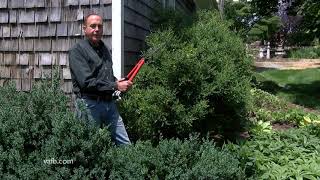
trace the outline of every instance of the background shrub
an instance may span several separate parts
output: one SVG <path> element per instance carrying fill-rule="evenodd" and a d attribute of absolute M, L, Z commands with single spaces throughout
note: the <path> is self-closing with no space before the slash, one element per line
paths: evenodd
<path fill-rule="evenodd" d="M 130 134 L 135 136 L 135 139 L 152 139 L 156 140 L 162 137 L 186 137 L 192 132 L 196 131 L 204 133 L 211 131 L 222 134 L 227 135 L 231 132 L 235 132 L 240 131 L 246 119 L 250 104 L 250 96 L 249 92 L 250 86 L 251 73 L 250 69 L 251 61 L 246 54 L 245 47 L 240 38 L 229 32 L 228 27 L 220 19 L 218 15 L 213 12 L 199 12 L 195 18 L 194 23 L 190 26 L 185 26 L 178 31 L 177 28 L 170 28 L 152 33 L 147 39 L 147 43 L 150 48 L 145 54 L 148 59 L 148 63 L 143 68 L 136 80 L 134 87 L 128 93 L 121 105 L 122 114 L 128 121 L 128 129 Z"/>

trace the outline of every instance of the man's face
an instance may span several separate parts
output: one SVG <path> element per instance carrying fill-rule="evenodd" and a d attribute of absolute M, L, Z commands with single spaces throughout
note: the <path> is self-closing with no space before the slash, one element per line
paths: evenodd
<path fill-rule="evenodd" d="M 84 32 L 85 32 L 85 36 L 94 44 L 98 44 L 98 43 L 101 39 L 103 33 L 103 29 L 102 18 L 100 16 L 96 15 L 92 15 L 87 18 L 87 21 L 83 28 Z"/>

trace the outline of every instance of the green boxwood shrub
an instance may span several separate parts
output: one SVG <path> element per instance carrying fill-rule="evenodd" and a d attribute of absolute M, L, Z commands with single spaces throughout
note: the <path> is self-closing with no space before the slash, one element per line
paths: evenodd
<path fill-rule="evenodd" d="M 113 168 L 109 179 L 191 179 L 231 179 L 244 179 L 245 177 L 244 173 L 240 166 L 240 162 L 227 151 L 216 148 L 214 144 L 207 140 L 202 142 L 195 138 L 191 138 L 191 139 L 183 141 L 176 139 L 166 140 L 162 140 L 157 147 L 152 147 L 151 142 L 138 142 L 134 147 L 126 148 L 114 149 L 111 156 L 116 158 L 112 163 Z"/>
<path fill-rule="evenodd" d="M 66 177 L 71 177 L 78 179 L 98 177 L 102 179 L 108 176 L 108 164 L 109 160 L 106 155 L 108 150 L 111 146 L 111 141 L 107 129 L 100 129 L 85 121 L 75 119 L 73 113 L 69 110 L 67 97 L 59 90 L 57 82 L 53 83 L 46 81 L 36 85 L 31 92 L 17 92 L 13 85 L 0 88 L 0 179 L 45 179 L 48 177 L 55 179 L 62 179 Z M 59 160 L 68 160 L 63 164 L 57 164 Z M 50 161 L 45 163 L 46 159 Z"/>
<path fill-rule="evenodd" d="M 136 79 L 133 87 L 125 96 L 124 100 L 121 105 L 122 114 L 128 122 L 128 127 L 129 133 L 136 139 L 152 139 L 156 140 L 162 137 L 186 137 L 192 132 L 197 131 L 205 134 L 209 131 L 225 135 L 239 131 L 246 121 L 247 115 L 250 108 L 250 92 L 251 67 L 252 61 L 246 54 L 245 46 L 239 37 L 229 32 L 228 26 L 223 23 L 215 12 L 206 11 L 198 13 L 193 24 L 179 29 L 173 27 L 156 31 L 147 38 L 147 43 L 150 48 L 145 54 L 148 60 L 147 64 L 143 67 Z"/>

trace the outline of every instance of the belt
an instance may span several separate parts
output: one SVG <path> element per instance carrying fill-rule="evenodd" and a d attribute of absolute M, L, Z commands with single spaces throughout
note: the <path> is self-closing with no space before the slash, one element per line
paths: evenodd
<path fill-rule="evenodd" d="M 86 98 L 97 101 L 112 101 L 113 99 L 113 98 L 112 94 L 108 94 L 101 96 L 103 95 L 97 95 L 87 94 L 83 94 L 82 97 L 85 98 Z"/>

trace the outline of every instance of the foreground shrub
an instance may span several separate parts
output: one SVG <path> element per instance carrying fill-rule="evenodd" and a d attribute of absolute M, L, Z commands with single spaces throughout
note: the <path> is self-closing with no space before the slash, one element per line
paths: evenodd
<path fill-rule="evenodd" d="M 214 179 L 244 179 L 244 174 L 240 166 L 239 161 L 232 156 L 228 151 L 216 148 L 212 142 L 208 141 L 201 142 L 196 139 L 184 140 L 186 141 L 174 140 L 162 140 L 157 147 L 152 147 L 151 142 L 138 142 L 134 147 L 118 149 L 114 149 L 111 156 L 116 158 L 112 163 L 113 169 L 111 173 L 110 179 Z"/>
<path fill-rule="evenodd" d="M 145 55 L 149 59 L 147 65 L 145 65 L 136 80 L 134 87 L 130 90 L 122 103 L 122 107 L 124 119 L 128 119 L 128 129 L 130 133 L 136 135 L 135 139 L 152 139 L 156 140 L 162 137 L 187 137 L 190 132 L 196 131 L 205 133 L 209 131 L 214 131 L 215 133 L 226 134 L 239 131 L 246 120 L 250 102 L 249 94 L 251 74 L 250 68 L 251 60 L 247 57 L 244 45 L 238 37 L 228 31 L 228 27 L 223 23 L 215 13 L 211 12 L 200 12 L 197 16 L 195 22 L 192 26 L 183 28 L 182 27 L 178 33 L 176 28 L 171 28 L 153 33 L 148 37 L 147 42 L 150 48 Z"/>
<path fill-rule="evenodd" d="M 20 92 L 16 92 L 14 86 L 7 86 L 0 89 L 0 179 L 44 179 L 49 176 L 58 179 L 72 176 L 77 179 L 86 178 L 99 177 L 103 178 L 108 176 L 108 159 L 106 155 L 111 143 L 108 131 L 104 129 L 99 130 L 95 127 L 87 122 L 75 119 L 72 113 L 67 106 L 68 100 L 59 89 L 57 83 L 43 82 L 36 85 L 30 93 Z M 60 160 L 66 160 L 61 162 Z"/>

